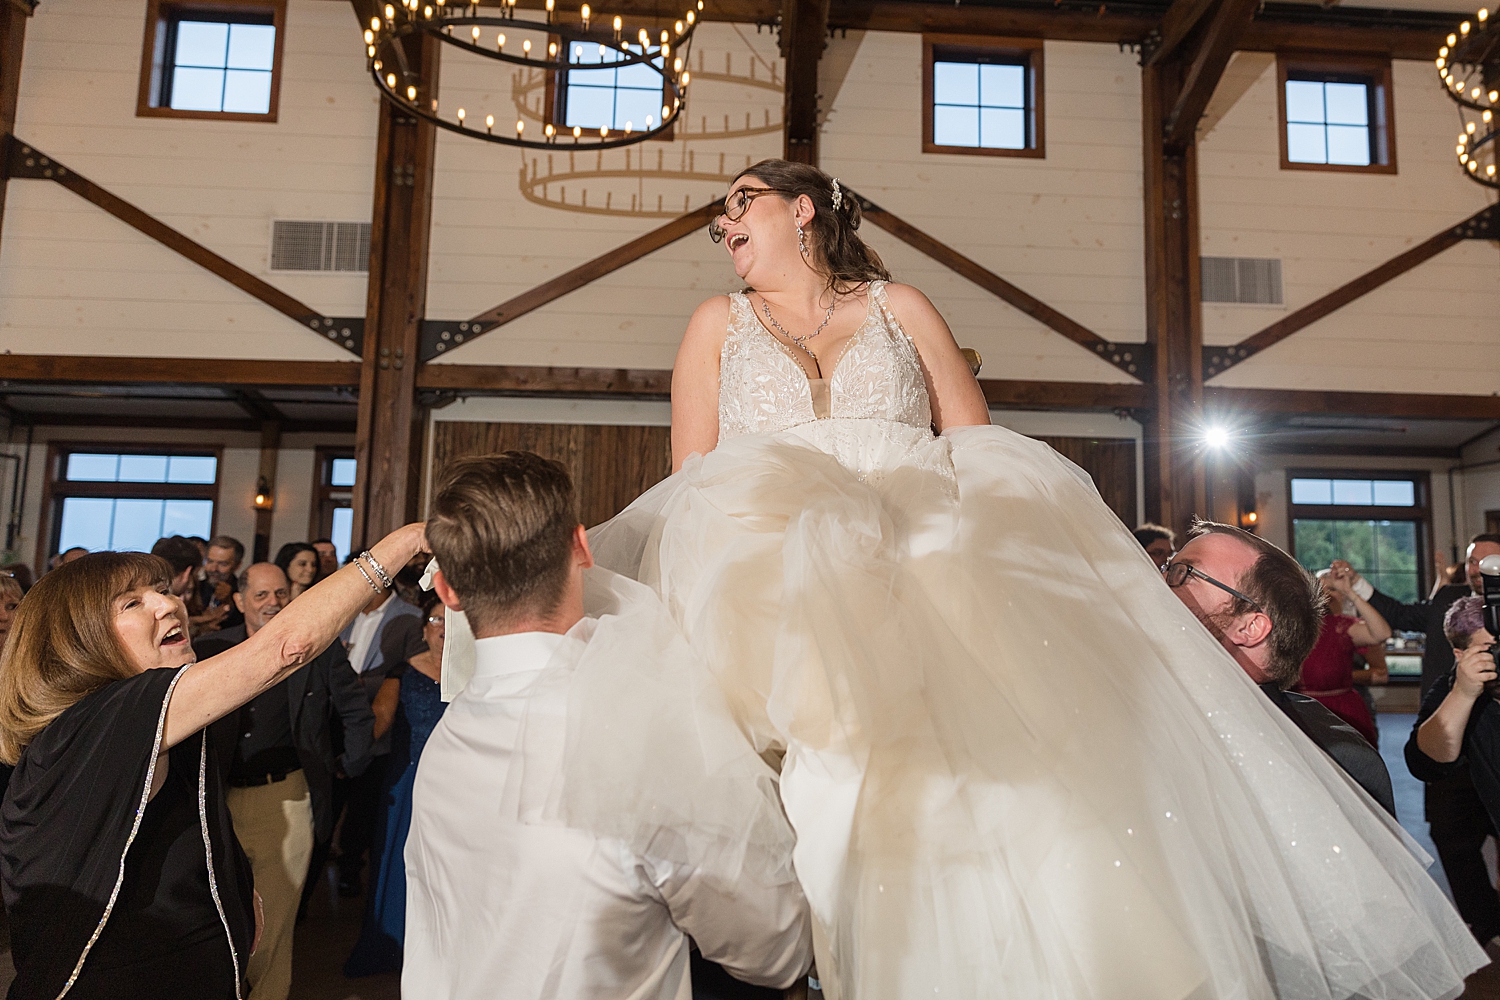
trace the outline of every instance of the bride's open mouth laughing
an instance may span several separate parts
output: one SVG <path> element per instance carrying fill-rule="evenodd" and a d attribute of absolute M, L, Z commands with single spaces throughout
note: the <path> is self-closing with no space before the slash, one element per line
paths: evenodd
<path fill-rule="evenodd" d="M 727 242 L 727 246 L 731 254 L 735 253 L 739 249 L 745 245 L 749 240 L 748 234 L 742 233 L 736 233 L 729 236 Z"/>

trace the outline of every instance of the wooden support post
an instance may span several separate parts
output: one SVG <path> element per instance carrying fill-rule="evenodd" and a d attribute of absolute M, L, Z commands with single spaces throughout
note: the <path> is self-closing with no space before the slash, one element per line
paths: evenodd
<path fill-rule="evenodd" d="M 1169 152 L 1164 143 L 1166 120 L 1177 100 L 1185 67 L 1177 58 L 1143 69 L 1143 100 L 1147 337 L 1154 349 L 1155 405 L 1144 423 L 1144 483 L 1147 520 L 1166 525 L 1183 534 L 1195 513 L 1207 516 L 1205 468 L 1194 431 L 1201 426 L 1203 390 L 1201 358 L 1201 321 L 1197 214 L 1196 151 L 1192 142 L 1179 152 Z"/>
<path fill-rule="evenodd" d="M 3 225 L 7 179 L 8 175 L 4 145 L 9 142 L 15 127 L 20 83 L 20 75 L 26 24 L 29 16 L 20 5 L 12 3 L 0 3 L 0 225 Z"/>
<path fill-rule="evenodd" d="M 269 561 L 274 508 L 277 497 L 276 488 L 277 465 L 281 440 L 281 425 L 279 421 L 270 420 L 262 423 L 257 490 L 257 495 L 264 489 L 267 500 L 266 505 L 256 505 L 255 531 L 252 549 L 252 562 Z"/>
<path fill-rule="evenodd" d="M 784 93 L 784 158 L 790 161 L 818 165 L 818 64 L 826 44 L 829 14 L 829 0 L 783 0 L 780 33 L 781 52 L 786 61 L 786 81 Z"/>
<path fill-rule="evenodd" d="M 416 518 L 424 413 L 416 404 L 419 335 L 425 315 L 436 127 L 383 100 L 379 110 L 376 174 L 364 346 L 356 437 L 357 474 L 353 500 L 352 544 L 356 550 L 368 546 L 393 529 Z M 405 39 L 407 59 L 423 100 L 437 99 L 440 42 L 429 36 Z"/>

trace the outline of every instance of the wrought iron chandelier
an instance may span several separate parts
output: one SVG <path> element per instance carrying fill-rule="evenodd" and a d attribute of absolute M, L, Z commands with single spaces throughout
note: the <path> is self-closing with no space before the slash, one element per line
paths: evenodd
<path fill-rule="evenodd" d="M 1490 11 L 1480 8 L 1474 22 L 1464 21 L 1457 32 L 1448 35 L 1435 61 L 1445 92 L 1458 105 L 1463 131 L 1458 135 L 1456 153 L 1459 164 L 1470 178 L 1488 187 L 1500 189 L 1500 179 L 1497 175 L 1496 139 L 1500 137 L 1495 120 L 1495 112 L 1500 106 L 1500 30 L 1490 31 Z"/>
<path fill-rule="evenodd" d="M 692 38 L 705 2 L 697 0 L 670 29 L 661 29 L 656 37 L 643 26 L 631 40 L 620 15 L 596 14 L 587 2 L 581 5 L 576 26 L 555 16 L 555 0 L 545 0 L 545 21 L 516 18 L 516 0 L 503 0 L 497 14 L 481 14 L 478 0 L 400 0 L 383 6 L 383 17 L 372 17 L 364 34 L 370 73 L 385 97 L 415 115 L 449 131 L 492 142 L 528 148 L 611 149 L 645 141 L 666 133 L 683 113 L 691 77 L 689 58 Z M 662 113 L 648 115 L 643 123 L 626 122 L 624 127 L 566 127 L 549 122 L 528 134 L 525 118 L 497 122 L 495 115 L 481 108 L 482 120 L 462 107 L 454 107 L 451 118 L 442 113 L 437 96 L 422 92 L 421 82 L 410 69 L 402 39 L 426 34 L 471 54 L 553 75 L 548 82 L 563 87 L 571 51 L 596 46 L 600 61 L 579 65 L 574 69 L 604 70 L 643 66 L 662 77 Z"/>

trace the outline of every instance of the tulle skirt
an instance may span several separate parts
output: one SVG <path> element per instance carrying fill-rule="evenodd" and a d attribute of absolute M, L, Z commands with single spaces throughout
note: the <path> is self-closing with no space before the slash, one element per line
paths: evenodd
<path fill-rule="evenodd" d="M 964 428 L 941 435 L 878 420 L 824 420 L 775 435 L 736 438 L 697 458 L 590 535 L 599 564 L 653 588 L 718 683 L 732 715 L 759 755 L 781 768 L 780 797 L 797 836 L 794 865 L 814 913 L 818 973 L 829 998 L 998 997 L 1050 1000 L 1367 997 L 1373 1000 L 1454 997 L 1485 957 L 1423 867 L 1429 861 L 1386 815 L 1274 707 L 1182 605 L 1082 472 L 1045 445 L 997 427 Z M 613 706 L 648 725 L 682 725 L 670 697 Z M 572 732 L 575 753 L 608 756 L 613 735 Z"/>

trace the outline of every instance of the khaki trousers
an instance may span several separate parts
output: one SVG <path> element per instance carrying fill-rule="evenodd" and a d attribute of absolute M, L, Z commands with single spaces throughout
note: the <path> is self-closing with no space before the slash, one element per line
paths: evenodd
<path fill-rule="evenodd" d="M 251 989 L 248 1000 L 287 1000 L 290 990 L 295 919 L 314 844 L 313 816 L 308 786 L 303 772 L 298 769 L 280 781 L 261 786 L 227 789 L 227 799 L 236 834 L 251 864 L 256 891 L 261 895 L 264 914 L 264 929 L 258 950 L 250 957 L 247 976 Z"/>

